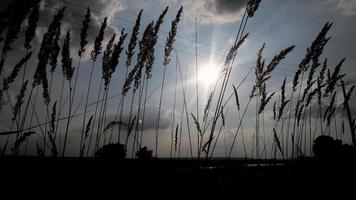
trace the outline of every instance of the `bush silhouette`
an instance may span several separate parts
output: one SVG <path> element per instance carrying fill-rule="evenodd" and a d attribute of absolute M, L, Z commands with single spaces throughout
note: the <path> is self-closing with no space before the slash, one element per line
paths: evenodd
<path fill-rule="evenodd" d="M 123 144 L 107 144 L 102 147 L 95 153 L 95 157 L 107 159 L 125 159 L 126 155 L 126 153 L 125 148 Z"/>
<path fill-rule="evenodd" d="M 347 144 L 343 144 L 341 140 L 335 139 L 329 136 L 320 136 L 314 140 L 313 148 L 314 156 L 317 159 L 325 160 L 328 159 L 333 159 L 331 160 L 338 159 L 351 159 L 355 152 L 352 146 L 351 146 Z"/>
<path fill-rule="evenodd" d="M 152 150 L 148 150 L 148 149 L 146 146 L 141 148 L 135 153 L 137 154 L 135 154 L 138 159 L 141 160 L 149 160 L 153 158 L 153 152 Z"/>

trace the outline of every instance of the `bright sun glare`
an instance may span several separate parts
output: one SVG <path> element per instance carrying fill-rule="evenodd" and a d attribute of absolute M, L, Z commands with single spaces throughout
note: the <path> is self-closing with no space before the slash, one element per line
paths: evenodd
<path fill-rule="evenodd" d="M 208 86 L 215 83 L 216 81 L 219 77 L 219 72 L 218 67 L 212 64 L 208 64 L 203 68 L 199 69 L 198 81 Z"/>

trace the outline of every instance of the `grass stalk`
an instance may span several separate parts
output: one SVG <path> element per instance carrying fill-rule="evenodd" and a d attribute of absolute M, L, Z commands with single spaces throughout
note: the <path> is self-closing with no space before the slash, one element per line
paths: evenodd
<path fill-rule="evenodd" d="M 188 134 L 189 145 L 190 153 L 191 157 L 193 157 L 192 145 L 191 136 L 190 128 L 189 117 L 187 105 L 186 98 L 186 88 L 183 83 L 187 83 L 182 81 L 184 80 L 183 79 L 182 72 L 178 56 L 177 52 L 175 51 L 177 65 L 179 70 L 180 79 L 183 96 L 183 102 L 185 111 L 186 119 Z M 181 137 L 180 139 L 179 151 L 179 155 L 178 158 L 180 155 L 180 151 L 181 141 Z"/>

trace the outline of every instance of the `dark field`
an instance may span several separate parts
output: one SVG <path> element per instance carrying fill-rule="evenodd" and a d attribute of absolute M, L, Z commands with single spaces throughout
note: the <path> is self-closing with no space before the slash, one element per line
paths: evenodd
<path fill-rule="evenodd" d="M 349 192 L 346 188 L 352 188 L 355 184 L 351 181 L 356 179 L 355 162 L 335 161 L 318 161 L 309 159 L 294 161 L 256 160 L 225 160 L 219 159 L 207 161 L 203 160 L 181 159 L 182 160 L 171 159 L 151 160 L 145 161 L 133 159 L 119 160 L 82 159 L 74 158 L 5 157 L 4 157 L 0 159 L 1 171 L 7 173 L 2 175 L 2 182 L 16 187 L 50 189 L 58 187 L 65 187 L 64 192 L 78 192 L 82 188 L 88 191 L 96 192 L 108 190 L 117 193 L 135 194 L 152 193 L 163 191 L 174 196 L 182 194 L 198 194 L 202 195 L 223 194 L 223 195 L 241 193 L 251 196 L 260 195 L 264 192 L 269 195 L 274 191 L 279 190 L 302 193 L 323 191 L 323 195 L 329 192 Z"/>

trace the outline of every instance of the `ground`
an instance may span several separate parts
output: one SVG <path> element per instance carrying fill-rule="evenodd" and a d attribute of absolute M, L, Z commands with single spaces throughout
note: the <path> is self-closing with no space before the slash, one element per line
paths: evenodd
<path fill-rule="evenodd" d="M 7 186 L 32 187 L 38 182 L 38 188 L 47 188 L 65 187 L 67 192 L 72 190 L 78 192 L 82 188 L 86 191 L 115 191 L 115 193 L 121 193 L 139 192 L 139 194 L 148 194 L 164 192 L 172 194 L 197 194 L 201 195 L 246 193 L 253 191 L 251 195 L 259 195 L 263 192 L 289 191 L 298 192 L 316 191 L 316 187 L 324 188 L 324 193 L 329 187 L 333 191 L 339 191 L 347 192 L 347 188 L 354 185 L 352 181 L 356 180 L 355 166 L 354 162 L 344 162 L 318 161 L 309 159 L 290 161 L 244 160 L 213 160 L 209 161 L 199 160 L 171 160 L 167 159 L 161 160 L 112 160 L 65 158 L 7 157 L 0 158 L 2 177 L 2 183 L 6 183 Z"/>

